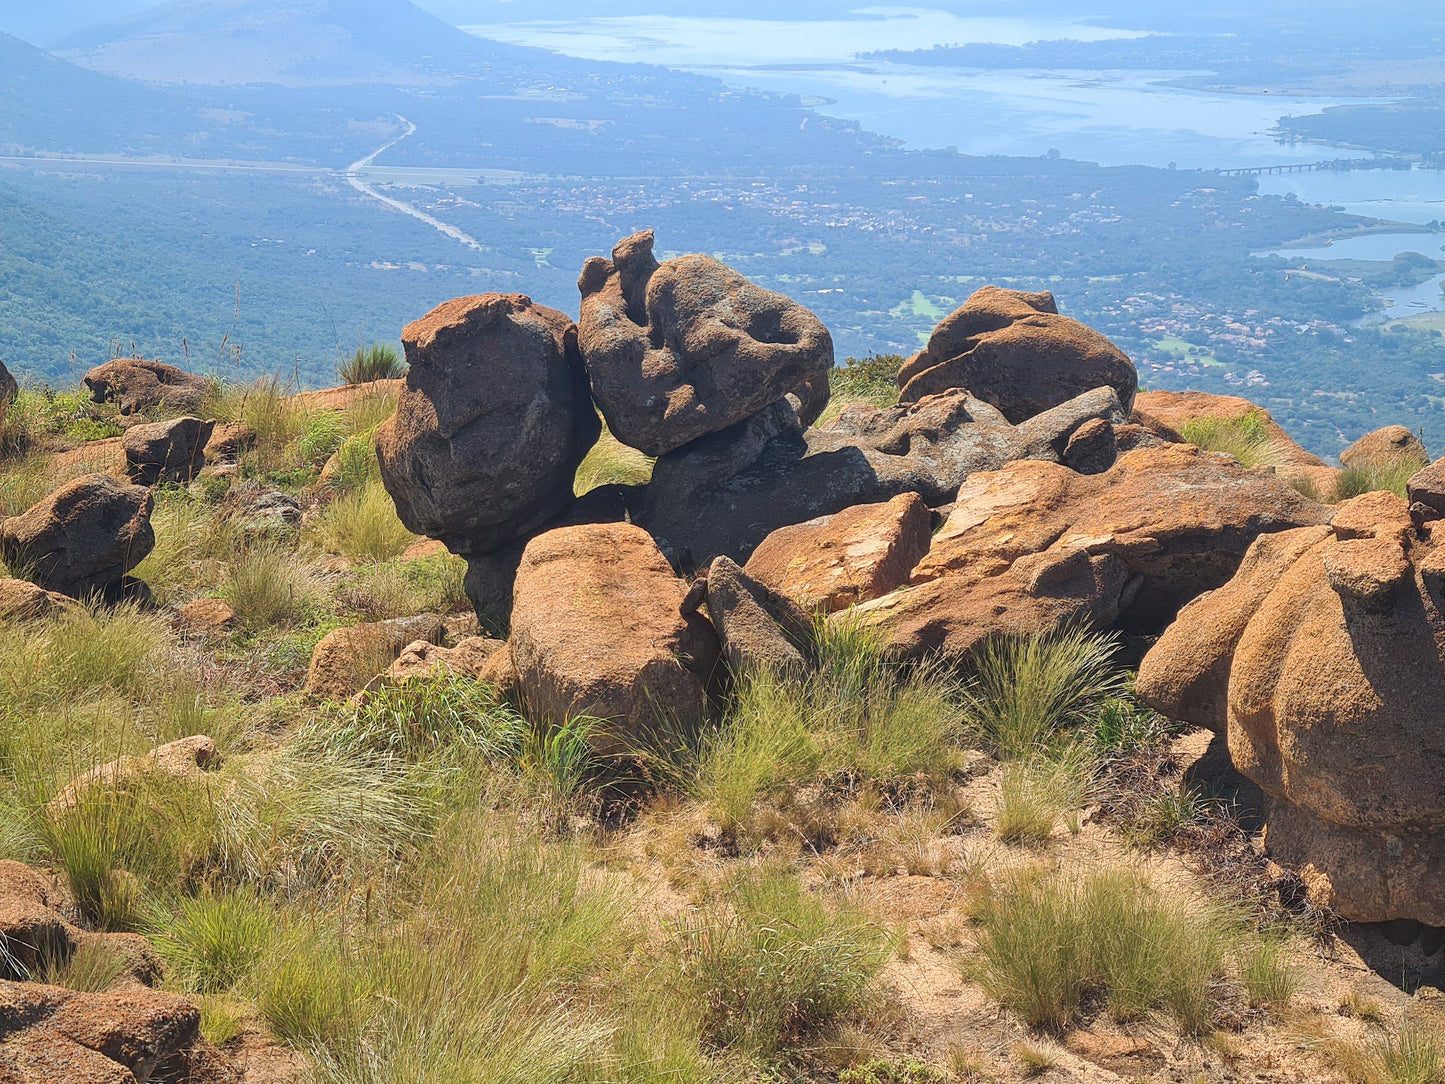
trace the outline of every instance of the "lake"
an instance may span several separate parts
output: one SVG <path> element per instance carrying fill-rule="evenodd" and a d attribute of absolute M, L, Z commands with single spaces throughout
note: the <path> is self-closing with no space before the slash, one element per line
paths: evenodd
<path fill-rule="evenodd" d="M 1143 36 L 1139 31 L 1111 29 L 1062 18 L 966 18 L 928 9 L 879 7 L 846 19 L 797 21 L 658 16 L 615 17 L 466 27 L 478 35 L 588 59 L 653 63 L 718 77 L 733 85 L 796 94 L 826 113 L 847 119 L 918 149 L 956 148 L 965 154 L 1040 155 L 1052 149 L 1072 158 L 1110 165 L 1137 164 L 1186 168 L 1236 168 L 1337 157 L 1337 151 L 1303 144 L 1282 145 L 1270 132 L 1283 113 L 1313 113 L 1348 99 L 1197 91 L 1165 85 L 1181 72 L 980 70 L 862 61 L 857 55 L 871 50 L 929 48 L 936 44 L 980 42 L 1017 45 L 1035 40 L 1096 40 Z"/>

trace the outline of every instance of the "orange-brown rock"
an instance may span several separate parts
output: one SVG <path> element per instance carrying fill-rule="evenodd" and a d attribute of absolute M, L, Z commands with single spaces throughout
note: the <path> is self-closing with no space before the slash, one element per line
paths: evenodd
<path fill-rule="evenodd" d="M 199 1037 L 200 1009 L 180 996 L 135 986 L 103 993 L 84 993 L 42 984 L 0 981 L 0 1082 L 19 1084 L 144 1084 L 149 1081 L 184 1080 L 197 1084 L 230 1084 L 237 1079 L 223 1059 Z"/>
<path fill-rule="evenodd" d="M 11 569 L 24 569 L 26 578 L 46 589 L 76 598 L 113 589 L 152 549 L 156 541 L 150 522 L 153 499 L 148 488 L 126 484 L 106 475 L 95 474 L 79 478 L 60 488 L 20 515 L 0 522 L 0 556 Z"/>
<path fill-rule="evenodd" d="M 290 398 L 294 405 L 306 410 L 346 410 L 363 400 L 372 398 L 397 397 L 404 393 L 405 381 L 402 377 L 297 393 Z"/>
<path fill-rule="evenodd" d="M 186 416 L 178 418 L 130 426 L 122 439 L 129 477 L 136 484 L 151 486 L 162 482 L 188 483 L 200 472 L 205 460 L 205 451 L 216 423 L 194 417 Z"/>
<path fill-rule="evenodd" d="M 828 401 L 828 374 L 834 362 L 830 332 L 812 312 L 782 294 L 762 289 L 710 255 L 688 255 L 658 263 L 653 254 L 653 232 L 648 230 L 619 241 L 610 260 L 594 256 L 585 263 L 578 282 L 581 295 L 579 338 L 594 397 L 613 434 L 624 443 L 656 457 L 742 421 L 790 394 L 796 399 L 803 424 L 815 421 Z"/>
<path fill-rule="evenodd" d="M 881 596 L 907 583 L 911 572 L 929 548 L 932 525 L 929 508 L 918 494 L 909 492 L 877 504 L 858 505 L 831 515 L 778 529 L 762 540 L 743 568 L 751 576 L 789 598 L 808 611 L 834 612 Z"/>
<path fill-rule="evenodd" d="M 78 808 L 87 793 L 97 787 L 113 790 L 123 788 L 133 779 L 151 772 L 182 780 L 200 781 L 204 779 L 204 773 L 218 768 L 221 760 L 213 739 L 205 735 L 195 735 L 158 746 L 144 755 L 123 755 L 114 760 L 95 767 L 76 777 L 48 803 L 47 810 L 52 819 L 57 819 Z"/>
<path fill-rule="evenodd" d="M 204 378 L 159 361 L 135 357 L 112 360 L 91 369 L 82 380 L 96 403 L 114 404 L 123 417 L 160 410 L 178 414 L 194 412 L 200 408 L 210 391 L 210 383 Z"/>
<path fill-rule="evenodd" d="M 1371 432 L 1358 439 L 1340 453 L 1340 461 L 1346 467 L 1365 464 L 1386 465 L 1398 462 L 1407 462 L 1419 468 L 1425 468 L 1430 461 L 1424 445 L 1419 436 L 1404 425 L 1391 425 Z"/>
<path fill-rule="evenodd" d="M 184 631 L 199 635 L 214 635 L 230 631 L 237 625 L 237 616 L 229 603 L 220 598 L 201 598 L 182 605 L 177 612 L 177 622 Z"/>
<path fill-rule="evenodd" d="M 1015 424 L 1096 388 L 1113 387 L 1126 413 L 1132 407 L 1137 387 L 1137 371 L 1127 356 L 1103 335 L 1074 320 L 1060 315 L 1052 293 L 1033 293 L 986 285 L 971 295 L 964 305 L 937 324 L 926 347 L 907 361 L 899 371 L 900 402 L 907 403 L 958 387 L 995 406 Z"/>
<path fill-rule="evenodd" d="M 425 640 L 416 641 L 403 649 L 385 675 L 387 683 L 395 684 L 414 678 L 432 678 L 444 672 L 454 676 L 477 678 L 484 672 L 491 657 L 506 646 L 503 641 L 485 636 L 469 636 L 461 639 L 450 648 Z"/>
<path fill-rule="evenodd" d="M 626 739 L 644 734 L 665 718 L 673 725 L 697 725 L 706 710 L 706 691 L 717 665 L 718 645 L 714 631 L 701 615 L 681 612 L 688 585 L 678 578 L 647 532 L 631 524 L 596 524 L 555 529 L 535 537 L 526 547 L 516 579 L 511 624 L 510 652 L 521 696 L 532 717 L 557 721 L 584 715 L 605 721 L 605 733 L 598 736 L 598 749 L 608 753 L 626 748 Z"/>
<path fill-rule="evenodd" d="M 1407 496 L 1419 519 L 1438 519 L 1445 515 L 1445 457 L 1423 468 L 1407 481 Z"/>
<path fill-rule="evenodd" d="M 572 501 L 575 470 L 600 433 L 600 423 L 590 401 L 574 323 L 563 313 L 535 304 L 524 295 L 493 293 L 448 301 L 402 331 L 409 368 L 394 416 L 377 428 L 376 439 L 381 476 L 403 522 L 412 532 L 443 541 L 453 552 L 466 555 L 492 553 L 526 536 L 560 513 Z"/>
<path fill-rule="evenodd" d="M 48 591 L 26 580 L 14 579 L 0 579 L 0 620 L 37 620 L 51 617 L 80 605 L 76 599 L 53 591 Z"/>
<path fill-rule="evenodd" d="M 204 460 L 210 464 L 222 464 L 233 463 L 239 459 L 242 454 L 254 445 L 257 435 L 253 427 L 244 421 L 215 423 L 204 449 Z"/>
<path fill-rule="evenodd" d="M 422 615 L 415 617 L 399 618 L 336 629 L 326 634 L 313 651 L 304 687 L 308 694 L 325 699 L 346 700 L 390 668 L 403 649 L 419 640 L 440 643 L 444 632 L 442 619 L 434 615 Z"/>
<path fill-rule="evenodd" d="M 1167 714 L 1192 715 L 1218 729 L 1221 675 L 1228 673 L 1223 721 L 1234 766 L 1268 795 L 1266 844 L 1274 859 L 1307 872 L 1313 898 L 1353 921 L 1411 920 L 1445 926 L 1445 766 L 1445 728 L 1440 727 L 1445 675 L 1445 553 L 1412 527 L 1404 500 L 1374 492 L 1341 505 L 1329 529 L 1314 527 L 1264 540 L 1241 568 L 1241 580 L 1187 608 L 1146 658 L 1140 673 L 1139 695 Z M 1223 612 L 1241 609 L 1221 628 Z"/>

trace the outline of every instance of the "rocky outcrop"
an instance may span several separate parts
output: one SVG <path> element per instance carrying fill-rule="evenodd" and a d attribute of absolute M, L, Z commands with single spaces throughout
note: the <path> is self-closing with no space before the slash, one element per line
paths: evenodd
<path fill-rule="evenodd" d="M 572 717 L 591 716 L 604 722 L 595 740 L 600 753 L 620 752 L 628 748 L 628 739 L 648 734 L 661 724 L 686 727 L 700 723 L 718 658 L 718 642 L 711 626 L 698 614 L 683 614 L 682 604 L 688 591 L 645 530 L 629 524 L 599 524 L 556 529 L 537 536 L 527 546 L 516 578 L 510 644 L 520 695 L 530 717 L 558 723 Z"/>
<path fill-rule="evenodd" d="M 97 404 L 114 404 L 123 417 L 163 410 L 181 414 L 196 412 L 210 393 L 210 384 L 206 379 L 162 362 L 137 357 L 112 360 L 90 370 L 82 380 Z"/>
<path fill-rule="evenodd" d="M 564 314 L 532 303 L 524 295 L 495 293 L 452 300 L 406 328 L 402 336 L 410 368 L 394 416 L 377 429 L 376 440 L 382 478 L 403 522 L 413 532 L 442 540 L 454 552 L 465 555 L 490 553 L 522 538 L 556 516 L 571 501 L 574 471 L 601 431 L 589 398 L 574 325 Z"/>
<path fill-rule="evenodd" d="M 1113 390 L 1101 387 L 1014 426 L 996 409 L 958 389 L 892 408 L 851 406 L 826 427 L 803 429 L 787 403 L 777 403 L 746 421 L 658 459 L 649 485 L 641 492 L 635 519 L 653 533 L 679 568 L 703 568 L 718 554 L 745 562 L 759 543 L 776 529 L 913 492 L 933 507 L 952 501 L 959 486 L 974 472 L 994 470 L 1018 458 L 1064 462 L 1073 436 L 1086 424 L 1097 421 L 1112 427 L 1125 415 Z M 1084 466 L 1098 466 L 1097 448 L 1090 445 Z"/>
<path fill-rule="evenodd" d="M 1329 527 L 1312 527 L 1258 540 L 1231 584 L 1185 608 L 1141 665 L 1138 689 L 1145 701 L 1163 713 L 1225 732 L 1234 766 L 1268 795 L 1265 844 L 1277 861 L 1301 868 L 1312 898 L 1350 920 L 1370 922 L 1404 919 L 1445 926 L 1445 772 L 1445 730 L 1440 727 L 1440 705 L 1445 702 L 1445 553 L 1411 522 L 1405 502 L 1387 493 L 1371 493 L 1340 506 Z"/>
<path fill-rule="evenodd" d="M 996 471 L 973 474 L 961 487 L 951 513 L 912 573 L 912 585 L 857 608 L 853 613 L 884 631 L 894 652 L 912 658 L 934 651 L 961 657 L 992 631 L 1034 633 L 1074 619 L 1144 631 L 1162 629 L 1182 604 L 1229 581 L 1256 536 L 1325 521 L 1329 510 L 1303 497 L 1266 469 L 1245 470 L 1231 459 L 1180 443 L 1128 452 L 1108 471 L 1091 477 L 1045 461 L 1016 461 Z"/>
<path fill-rule="evenodd" d="M 1445 517 L 1445 457 L 1421 469 L 1408 480 L 1406 489 L 1413 516 L 1421 522 Z"/>
<path fill-rule="evenodd" d="M 952 389 L 963 389 L 998 408 L 1009 421 L 1018 423 L 1091 390 L 1106 386 L 1114 389 L 1126 413 L 1133 406 L 1138 376 L 1130 359 L 1103 335 L 1059 313 L 1051 292 L 1030 293 L 987 285 L 973 294 L 963 305 L 938 324 L 924 349 L 907 361 L 899 371 L 900 402 L 908 403 Z"/>
<path fill-rule="evenodd" d="M 334 700 L 346 700 L 388 670 L 407 646 L 422 640 L 439 644 L 444 634 L 443 620 L 433 614 L 360 624 L 332 630 L 319 641 L 313 652 L 303 690 L 312 696 Z"/>
<path fill-rule="evenodd" d="M 596 256 L 585 263 L 578 282 L 582 297 L 579 338 L 594 397 L 612 433 L 624 443 L 655 457 L 743 421 L 791 393 L 805 425 L 816 419 L 827 402 L 827 375 L 834 362 L 831 334 L 814 314 L 785 296 L 756 286 L 710 255 L 689 255 L 658 263 L 653 254 L 652 230 L 619 241 L 609 261 Z"/>
<path fill-rule="evenodd" d="M 145 1084 L 150 1081 L 184 1080 L 196 1084 L 231 1084 L 239 1079 L 199 1035 L 200 1009 L 180 996 L 137 986 L 103 993 L 82 993 L 48 985 L 0 981 L 0 1080 L 22 1084 Z"/>
<path fill-rule="evenodd" d="M 135 425 L 127 429 L 122 441 L 129 478 L 138 485 L 152 486 L 162 482 L 188 483 L 200 472 L 205 462 L 205 452 L 216 423 L 188 416 L 171 420 Z"/>
<path fill-rule="evenodd" d="M 78 599 L 118 588 L 126 574 L 144 559 L 156 543 L 150 522 L 153 499 L 148 488 L 126 484 L 107 475 L 92 474 L 68 483 L 19 516 L 0 522 L 0 556 L 9 567 L 45 589 Z"/>
<path fill-rule="evenodd" d="M 914 568 L 929 549 L 933 519 L 927 505 L 917 493 L 908 492 L 883 503 L 860 505 L 772 532 L 755 549 L 743 568 L 750 576 L 788 598 L 807 611 L 833 612 L 879 597 L 907 583 Z"/>
<path fill-rule="evenodd" d="M 1431 462 L 1423 443 L 1418 435 L 1404 425 L 1390 425 L 1374 431 L 1359 438 L 1340 453 L 1340 461 L 1346 467 L 1369 464 L 1384 465 L 1399 463 L 1408 463 L 1418 468 L 1424 468 Z"/>

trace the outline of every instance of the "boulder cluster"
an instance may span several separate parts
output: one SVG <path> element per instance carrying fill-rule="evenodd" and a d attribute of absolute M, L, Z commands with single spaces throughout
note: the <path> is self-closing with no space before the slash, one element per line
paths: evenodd
<path fill-rule="evenodd" d="M 1313 897 L 1350 920 L 1445 922 L 1438 885 L 1445 870 L 1445 600 L 1445 560 L 1432 532 L 1445 518 L 1445 461 L 1429 467 L 1419 438 L 1397 426 L 1371 434 L 1346 451 L 1344 472 L 1300 449 L 1254 404 L 1224 397 L 1138 391 L 1134 365 L 1106 338 L 1059 313 L 1051 295 L 987 287 L 973 294 L 899 370 L 897 402 L 827 410 L 832 338 L 814 314 L 705 255 L 657 261 L 648 231 L 583 266 L 579 322 L 513 294 L 453 300 L 405 330 L 409 372 L 398 417 L 377 434 L 384 481 L 408 527 L 441 540 L 471 563 L 469 588 L 480 616 L 509 614 L 510 640 L 485 652 L 485 667 L 541 719 L 595 718 L 592 742 L 605 750 L 706 717 L 730 676 L 752 665 L 806 670 L 811 620 L 857 621 L 873 628 L 897 659 L 964 659 L 990 636 L 1043 633 L 1079 622 L 1159 638 L 1140 669 L 1139 694 L 1164 715 L 1223 734 L 1235 767 L 1268 795 L 1266 842 L 1277 859 L 1302 870 Z M 572 474 L 599 434 L 599 414 L 615 438 L 656 460 L 646 485 L 608 485 L 574 498 Z M 1269 451 L 1271 466 L 1252 467 L 1184 441 L 1179 429 L 1201 416 L 1241 424 Z M 1329 506 L 1347 470 L 1406 461 L 1419 468 L 1408 501 L 1379 492 Z"/>

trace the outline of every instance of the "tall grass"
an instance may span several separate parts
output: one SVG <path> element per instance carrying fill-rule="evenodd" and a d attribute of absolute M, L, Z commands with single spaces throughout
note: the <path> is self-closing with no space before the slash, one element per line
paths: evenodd
<path fill-rule="evenodd" d="M 374 342 L 357 348 L 353 355 L 338 366 L 338 375 L 344 384 L 355 385 L 402 377 L 407 373 L 407 367 L 395 345 L 387 342 Z"/>
<path fill-rule="evenodd" d="M 738 1048 L 766 1059 L 777 1058 L 788 1046 L 808 1040 L 867 1008 L 877 993 L 877 976 L 895 947 L 888 932 L 847 902 L 831 905 L 806 890 L 790 870 L 767 867 L 739 876 L 720 900 L 683 925 L 680 932 L 681 971 L 685 982 L 702 1009 L 703 1038 L 716 1048 Z"/>
<path fill-rule="evenodd" d="M 1020 1015 L 1031 1026 L 1058 1032 L 1077 1020 L 1090 1005 L 1099 1004 L 1117 1021 L 1131 1021 L 1157 1009 L 1169 1013 L 1183 1030 L 1195 1034 L 1211 1030 L 1215 1013 L 1228 993 L 1222 981 L 1236 952 L 1254 943 L 1240 922 L 1224 909 L 1178 889 L 1157 887 L 1143 872 L 1119 868 L 1088 872 L 1018 873 L 994 885 L 975 906 L 978 923 L 977 954 L 965 962 L 965 969 L 991 996 Z"/>
<path fill-rule="evenodd" d="M 830 402 L 819 422 L 823 424 L 836 417 L 849 406 L 856 405 L 887 407 L 895 405 L 899 397 L 898 373 L 905 359 L 899 354 L 870 355 L 863 358 L 849 357 L 829 372 Z"/>
<path fill-rule="evenodd" d="M 238 552 L 228 564 L 221 586 L 221 594 L 232 607 L 242 627 L 252 631 L 295 625 L 305 619 L 320 603 L 322 588 L 313 564 L 291 551 L 269 544 L 259 544 Z"/>
<path fill-rule="evenodd" d="M 995 637 L 983 645 L 972 660 L 974 675 L 963 691 L 969 729 L 989 747 L 1004 758 L 1026 757 L 1045 750 L 1095 720 L 1105 703 L 1127 691 L 1127 681 L 1113 662 L 1118 642 L 1111 636 L 1076 627 L 1045 635 Z"/>
<path fill-rule="evenodd" d="M 1186 441 L 1208 451 L 1219 452 L 1233 456 L 1245 468 L 1278 464 L 1278 457 L 1264 415 L 1254 410 L 1233 418 L 1201 417 L 1187 420 L 1180 427 L 1180 433 Z"/>
<path fill-rule="evenodd" d="M 278 919 L 277 911 L 252 890 L 241 890 L 189 897 L 151 910 L 147 932 L 173 977 L 191 992 L 210 993 L 227 990 L 246 977 L 266 954 L 276 935 Z"/>
<path fill-rule="evenodd" d="M 1369 492 L 1382 491 L 1391 493 L 1402 498 L 1407 497 L 1407 483 L 1420 469 L 1420 465 L 1413 457 L 1397 456 L 1379 460 L 1355 461 L 1341 471 L 1337 487 L 1337 495 L 1340 500 L 1349 499 Z"/>
<path fill-rule="evenodd" d="M 320 524 L 321 537 L 326 548 L 343 556 L 353 563 L 384 562 L 398 556 L 417 539 L 400 521 L 393 500 L 379 481 L 370 481 L 353 492 L 340 495 L 325 509 Z"/>
<path fill-rule="evenodd" d="M 999 794 L 994 826 L 999 839 L 1007 843 L 1039 843 L 1048 839 L 1060 822 L 1064 822 L 1073 833 L 1079 830 L 1079 814 L 1085 802 L 1091 780 L 1093 766 L 1080 745 L 1061 755 L 1005 763 L 999 776 Z"/>
<path fill-rule="evenodd" d="M 1428 1023 L 1406 1020 L 1396 1030 L 1352 1046 L 1337 1043 L 1333 1049 L 1335 1059 L 1353 1084 L 1442 1084 L 1445 1080 L 1445 1034 Z"/>

